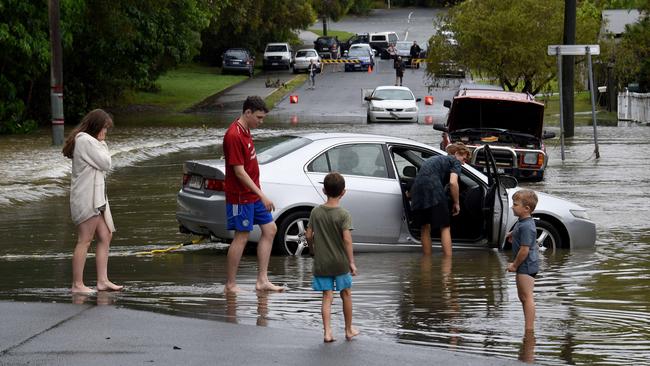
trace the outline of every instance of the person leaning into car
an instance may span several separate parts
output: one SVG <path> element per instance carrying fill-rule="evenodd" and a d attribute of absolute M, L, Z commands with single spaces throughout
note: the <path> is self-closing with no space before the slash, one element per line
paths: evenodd
<path fill-rule="evenodd" d="M 225 186 L 227 226 L 227 230 L 234 230 L 235 234 L 228 251 L 227 260 L 227 278 L 224 292 L 238 292 L 240 288 L 236 284 L 236 275 L 242 254 L 254 225 L 259 225 L 261 230 L 261 236 L 257 246 L 258 266 L 258 274 L 256 284 L 256 290 L 267 291 L 282 291 L 283 287 L 276 286 L 269 281 L 267 273 L 272 244 L 277 228 L 270 212 L 275 209 L 272 201 L 264 195 L 259 182 L 259 167 L 251 133 L 251 129 L 256 129 L 262 122 L 268 110 L 263 99 L 258 96 L 249 96 L 244 102 L 241 115 L 231 125 L 224 136 L 223 147 L 226 165 Z"/>
<path fill-rule="evenodd" d="M 443 255 L 449 257 L 452 253 L 452 242 L 450 226 L 450 216 L 460 214 L 458 179 L 462 170 L 461 165 L 470 157 L 470 150 L 462 143 L 458 142 L 447 147 L 448 155 L 440 155 L 431 157 L 424 161 L 417 174 L 412 186 L 409 191 L 414 218 L 421 228 L 421 242 L 424 255 L 431 255 L 432 249 L 431 231 L 435 228 L 440 230 L 441 243 Z M 444 187 L 449 182 L 449 189 L 452 202 L 451 215 L 448 205 L 448 198 Z"/>

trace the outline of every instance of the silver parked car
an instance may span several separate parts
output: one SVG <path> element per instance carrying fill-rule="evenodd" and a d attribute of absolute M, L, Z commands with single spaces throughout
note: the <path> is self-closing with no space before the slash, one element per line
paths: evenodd
<path fill-rule="evenodd" d="M 367 111 L 367 123 L 378 122 L 418 122 L 418 109 L 417 102 L 421 102 L 421 98 L 416 98 L 412 92 L 408 87 L 398 86 L 377 86 L 371 94 L 371 95 L 364 98 L 368 102 Z"/>
<path fill-rule="evenodd" d="M 319 74 L 321 70 L 321 58 L 315 49 L 301 49 L 296 52 L 295 57 L 293 68 L 293 72 L 296 73 L 301 72 L 299 71 L 309 72 L 310 61 L 314 60 Z"/>
<path fill-rule="evenodd" d="M 341 205 L 350 211 L 354 225 L 353 235 L 355 251 L 388 251 L 420 249 L 419 228 L 412 223 L 410 205 L 406 193 L 423 161 L 428 158 L 445 152 L 424 144 L 407 139 L 375 135 L 336 133 L 312 133 L 301 135 L 275 137 L 257 144 L 257 155 L 260 166 L 260 182 L 263 190 L 277 207 L 273 213 L 278 229 L 274 244 L 276 254 L 299 255 L 306 253 L 305 231 L 311 209 L 325 202 L 322 186 L 324 176 L 331 171 L 338 171 L 346 178 L 346 193 Z M 510 208 L 512 194 L 517 190 L 515 178 L 498 174 L 488 146 L 485 146 L 485 159 L 493 161 L 486 175 L 466 164 L 460 179 L 460 214 L 452 218 L 452 235 L 455 247 L 493 247 L 502 249 L 509 246 L 504 237 L 517 221 Z M 183 171 L 183 184 L 177 196 L 178 209 L 176 216 L 182 232 L 208 235 L 215 239 L 230 242 L 234 232 L 226 230 L 224 183 L 225 160 L 185 161 Z M 596 235 L 595 224 L 588 219 L 585 209 L 566 200 L 538 192 L 539 202 L 533 216 L 537 219 L 538 245 L 551 249 L 594 247 Z M 257 226 L 250 236 L 252 242 L 259 240 L 260 232 Z M 439 237 L 434 236 L 434 242 L 439 242 Z"/>

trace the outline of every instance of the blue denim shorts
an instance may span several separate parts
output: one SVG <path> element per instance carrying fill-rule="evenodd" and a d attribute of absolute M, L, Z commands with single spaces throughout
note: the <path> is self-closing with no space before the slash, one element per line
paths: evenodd
<path fill-rule="evenodd" d="M 226 203 L 227 225 L 227 229 L 242 232 L 248 232 L 252 231 L 254 225 L 263 225 L 273 221 L 273 217 L 260 200 L 253 203 L 243 204 L 234 204 Z"/>
<path fill-rule="evenodd" d="M 347 288 L 351 288 L 352 284 L 352 277 L 350 273 L 340 275 L 336 276 L 313 276 L 312 285 L 313 290 L 318 291 L 341 291 Z"/>

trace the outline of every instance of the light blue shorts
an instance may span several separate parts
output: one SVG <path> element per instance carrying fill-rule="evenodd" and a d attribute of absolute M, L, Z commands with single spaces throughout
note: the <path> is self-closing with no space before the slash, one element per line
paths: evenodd
<path fill-rule="evenodd" d="M 352 284 L 352 277 L 350 273 L 340 275 L 336 276 L 313 276 L 312 285 L 313 290 L 318 291 L 341 291 L 347 288 L 351 288 Z"/>
<path fill-rule="evenodd" d="M 252 231 L 254 225 L 263 225 L 273 221 L 273 217 L 260 200 L 253 203 L 243 204 L 234 204 L 226 203 L 227 225 L 227 229 L 242 232 L 248 232 Z"/>

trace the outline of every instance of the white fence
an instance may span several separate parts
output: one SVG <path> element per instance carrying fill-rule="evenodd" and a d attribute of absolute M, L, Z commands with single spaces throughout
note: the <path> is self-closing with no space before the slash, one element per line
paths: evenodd
<path fill-rule="evenodd" d="M 650 93 L 636 93 L 627 91 L 618 93 L 618 121 L 629 121 L 650 124 Z"/>

